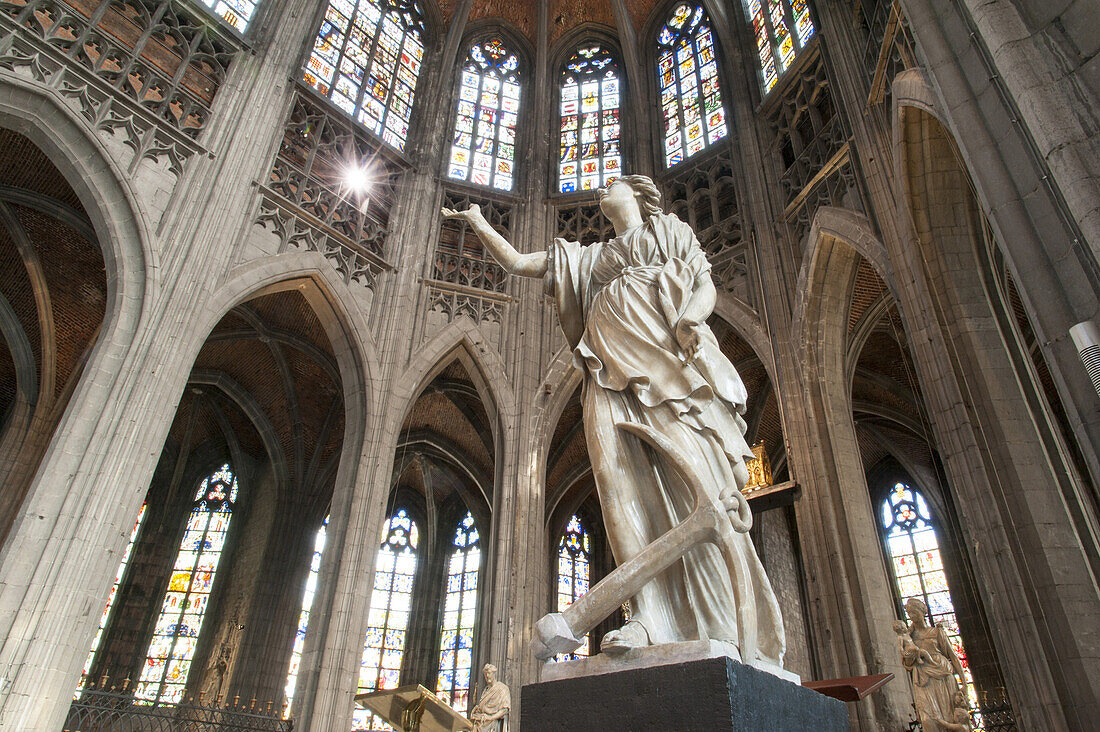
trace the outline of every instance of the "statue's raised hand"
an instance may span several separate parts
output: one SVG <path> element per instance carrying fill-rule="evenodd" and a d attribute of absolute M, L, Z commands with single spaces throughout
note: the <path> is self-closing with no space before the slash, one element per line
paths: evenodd
<path fill-rule="evenodd" d="M 444 219 L 457 219 L 469 222 L 482 217 L 480 206 L 475 203 L 471 203 L 467 209 L 461 211 L 445 207 L 441 208 L 442 214 Z"/>

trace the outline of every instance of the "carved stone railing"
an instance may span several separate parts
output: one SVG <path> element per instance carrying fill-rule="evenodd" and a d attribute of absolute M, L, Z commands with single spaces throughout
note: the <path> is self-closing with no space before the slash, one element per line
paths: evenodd
<path fill-rule="evenodd" d="M 785 202 L 788 206 L 809 188 L 813 186 L 820 175 L 835 165 L 838 157 L 846 154 L 849 137 L 839 115 L 834 115 L 808 141 L 804 141 L 800 152 L 778 179 L 785 196 Z"/>
<path fill-rule="evenodd" d="M 473 289 L 494 292 L 504 292 L 507 275 L 501 266 L 485 257 L 469 256 L 437 249 L 434 258 L 432 279 Z"/>
<path fill-rule="evenodd" d="M 718 154 L 708 157 L 664 180 L 662 186 L 667 208 L 692 227 L 712 266 L 712 278 L 718 288 L 736 295 L 750 304 L 754 302 L 754 288 L 748 279 L 749 267 L 747 243 L 744 239 L 741 213 L 742 207 L 730 152 L 726 148 Z"/>
<path fill-rule="evenodd" d="M 476 322 L 491 322 L 502 323 L 505 312 L 505 306 L 513 300 L 510 296 L 438 281 L 427 281 L 428 310 L 443 313 L 449 322 L 463 314 Z"/>
<path fill-rule="evenodd" d="M 143 158 L 167 157 L 171 171 L 178 174 L 187 158 L 202 150 L 197 141 L 208 122 L 214 100 L 240 44 L 214 21 L 170 0 L 0 0 L 0 68 L 25 75 L 57 91 L 98 129 L 110 133 L 122 130 L 135 154 L 133 168 Z"/>
<path fill-rule="evenodd" d="M 591 200 L 562 204 L 556 207 L 556 224 L 557 236 L 586 245 L 601 241 L 606 241 L 614 237 L 614 231 L 610 222 L 600 210 L 598 202 Z"/>
<path fill-rule="evenodd" d="M 858 16 L 865 31 L 864 66 L 867 70 L 870 89 L 866 105 L 873 106 L 884 101 L 889 97 L 891 81 L 903 70 L 917 66 L 917 56 L 913 39 L 905 14 L 898 0 L 867 0 L 859 3 Z"/>
<path fill-rule="evenodd" d="M 390 211 L 395 197 L 395 180 L 403 171 L 382 153 L 377 142 L 303 91 L 295 95 L 280 147 L 266 181 L 259 186 L 263 194 L 259 223 L 279 234 L 284 247 L 290 245 L 323 253 L 346 279 L 372 287 L 378 272 L 390 268 L 383 258 Z M 361 189 L 349 187 L 348 174 L 352 165 L 361 170 L 365 183 Z"/>
<path fill-rule="evenodd" d="M 784 211 L 775 231 L 797 248 L 803 241 L 817 208 L 822 205 L 844 205 L 857 210 L 863 209 L 854 162 L 850 153 L 851 134 L 842 115 L 835 109 L 822 48 L 818 46 L 795 77 L 785 81 L 778 98 L 770 102 L 764 116 L 763 123 L 773 142 L 769 152 L 776 164 L 779 187 L 783 194 Z"/>
<path fill-rule="evenodd" d="M 428 292 L 428 309 L 446 314 L 449 321 L 460 315 L 465 315 L 476 321 L 501 322 L 506 305 L 513 300 L 506 292 L 508 279 L 505 271 L 483 248 L 477 235 L 464 221 L 457 219 L 445 219 L 441 221 L 439 237 L 431 263 L 431 272 L 425 282 Z M 511 239 L 511 224 L 514 213 L 514 204 L 493 199 L 480 197 L 465 191 L 445 189 L 442 206 L 458 210 L 463 210 L 476 203 L 491 226 L 507 239 Z"/>

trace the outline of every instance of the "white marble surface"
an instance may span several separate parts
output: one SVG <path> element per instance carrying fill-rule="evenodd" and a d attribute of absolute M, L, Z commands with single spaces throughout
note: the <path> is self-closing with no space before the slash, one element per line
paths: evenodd
<path fill-rule="evenodd" d="M 603 653 L 577 660 L 545 663 L 540 670 L 540 681 L 550 681 L 689 662 L 711 658 L 728 657 L 743 663 L 735 645 L 714 640 L 697 640 L 633 648 L 620 655 L 612 656 Z M 760 659 L 749 665 L 795 684 L 802 683 L 798 675 Z"/>

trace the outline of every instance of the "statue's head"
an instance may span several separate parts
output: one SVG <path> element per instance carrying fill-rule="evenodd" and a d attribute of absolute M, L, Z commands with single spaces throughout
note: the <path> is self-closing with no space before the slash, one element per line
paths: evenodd
<path fill-rule="evenodd" d="M 498 668 L 494 665 L 490 663 L 483 666 L 483 675 L 487 683 L 492 684 L 496 679 Z"/>
<path fill-rule="evenodd" d="M 911 621 L 919 625 L 924 625 L 928 610 L 927 605 L 919 599 L 914 597 L 909 599 L 905 604 L 905 609 L 907 614 Z"/>
<path fill-rule="evenodd" d="M 901 620 L 895 620 L 892 625 L 892 628 L 896 635 L 900 635 L 904 634 L 908 632 L 908 625 L 905 621 Z"/>
<path fill-rule="evenodd" d="M 650 177 L 642 175 L 628 175 L 617 179 L 607 186 L 598 190 L 598 194 L 601 211 L 606 215 L 611 216 L 613 210 L 618 207 L 637 206 L 644 221 L 663 212 L 660 207 L 660 192 Z"/>

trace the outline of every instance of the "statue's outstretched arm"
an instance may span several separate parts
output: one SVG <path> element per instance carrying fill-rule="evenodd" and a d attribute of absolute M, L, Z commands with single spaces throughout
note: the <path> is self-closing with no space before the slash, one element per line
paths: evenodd
<path fill-rule="evenodd" d="M 477 204 L 472 204 L 465 212 L 443 207 L 442 212 L 444 218 L 464 220 L 468 223 L 494 258 L 508 273 L 521 276 L 540 278 L 546 274 L 548 266 L 548 254 L 544 251 L 527 254 L 521 254 L 488 223 Z"/>

